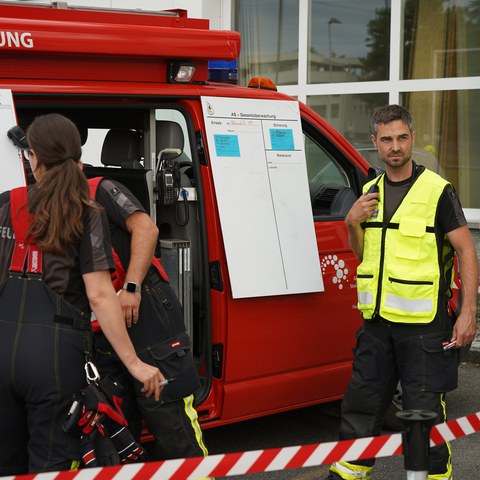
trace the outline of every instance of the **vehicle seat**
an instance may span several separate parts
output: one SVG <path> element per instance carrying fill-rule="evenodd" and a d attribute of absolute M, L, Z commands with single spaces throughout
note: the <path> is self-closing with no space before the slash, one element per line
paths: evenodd
<path fill-rule="evenodd" d="M 136 130 L 120 128 L 109 130 L 104 140 L 101 155 L 101 161 L 104 166 L 113 166 L 125 168 L 144 168 L 141 162 L 142 158 L 141 152 L 142 140 L 141 134 Z"/>
<path fill-rule="evenodd" d="M 142 137 L 141 133 L 135 130 L 121 128 L 109 130 L 104 140 L 101 153 L 101 162 L 105 167 L 84 166 L 84 172 L 88 178 L 100 176 L 119 181 L 129 189 L 138 199 L 149 214 L 150 212 L 150 199 L 152 194 L 148 185 L 153 181 L 148 179 L 153 176 L 152 171 L 145 169 L 141 162 L 142 158 Z"/>

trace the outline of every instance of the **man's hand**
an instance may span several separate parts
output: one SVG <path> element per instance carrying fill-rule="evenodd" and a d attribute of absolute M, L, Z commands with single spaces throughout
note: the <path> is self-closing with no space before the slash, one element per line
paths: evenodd
<path fill-rule="evenodd" d="M 349 241 L 350 246 L 358 260 L 362 262 L 363 254 L 363 247 L 364 233 L 361 227 L 361 223 L 365 221 L 373 215 L 377 207 L 379 194 L 377 191 L 376 193 L 364 194 L 356 201 L 345 218 L 345 223 L 348 229 Z"/>
<path fill-rule="evenodd" d="M 354 204 L 347 215 L 345 221 L 347 225 L 359 225 L 371 217 L 376 210 L 379 196 L 378 191 L 377 193 L 363 194 Z"/>
<path fill-rule="evenodd" d="M 141 301 L 141 292 L 128 292 L 125 290 L 120 290 L 119 297 L 121 306 L 126 326 L 130 327 L 138 322 L 139 314 L 139 309 Z"/>
<path fill-rule="evenodd" d="M 455 323 L 453 330 L 452 337 L 452 341 L 456 341 L 455 347 L 458 348 L 468 345 L 475 339 L 477 330 L 477 323 L 476 314 L 470 314 L 466 312 L 465 313 L 463 308 L 462 311 Z"/>
<path fill-rule="evenodd" d="M 159 401 L 161 392 L 164 388 L 160 383 L 165 380 L 165 378 L 158 368 L 143 362 L 137 356 L 131 364 L 125 364 L 130 374 L 143 385 L 141 392 L 145 394 L 148 399 L 153 393 L 155 400 Z"/>

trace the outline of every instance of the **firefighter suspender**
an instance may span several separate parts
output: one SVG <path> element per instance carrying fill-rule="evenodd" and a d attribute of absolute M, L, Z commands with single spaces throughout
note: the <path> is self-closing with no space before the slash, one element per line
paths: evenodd
<path fill-rule="evenodd" d="M 27 196 L 28 192 L 27 187 L 20 187 L 10 191 L 10 207 L 11 221 L 15 236 L 15 244 L 10 267 L 10 272 L 41 274 L 43 266 L 42 263 L 42 253 L 38 246 L 33 243 L 32 239 L 27 239 L 27 232 L 29 224 L 33 217 L 28 211 Z"/>

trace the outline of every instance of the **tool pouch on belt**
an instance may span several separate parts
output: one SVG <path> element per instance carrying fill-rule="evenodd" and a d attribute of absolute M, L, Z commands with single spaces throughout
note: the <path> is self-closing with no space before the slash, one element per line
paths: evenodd
<path fill-rule="evenodd" d="M 165 402 L 177 400 L 185 397 L 191 394 L 200 387 L 200 382 L 191 351 L 191 340 L 185 331 L 175 337 L 164 342 L 158 343 L 148 347 L 145 351 L 140 353 L 139 357 L 148 363 L 155 365 L 162 373 L 167 378 L 173 378 L 175 381 L 165 386 L 161 394 L 161 400 Z"/>
<path fill-rule="evenodd" d="M 200 381 L 193 357 L 191 340 L 186 330 L 182 308 L 175 294 L 169 284 L 165 282 L 153 266 L 147 274 L 142 286 L 142 299 L 140 304 L 139 321 L 129 329 L 129 334 L 138 356 L 145 362 L 157 367 L 166 378 L 175 378 L 175 381 L 166 386 L 162 391 L 161 398 L 163 402 L 178 400 L 195 392 L 200 386 Z"/>

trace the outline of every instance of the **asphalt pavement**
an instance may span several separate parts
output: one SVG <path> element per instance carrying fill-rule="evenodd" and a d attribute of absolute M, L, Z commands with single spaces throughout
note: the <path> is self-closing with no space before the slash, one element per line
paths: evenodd
<path fill-rule="evenodd" d="M 477 318 L 477 323 L 478 327 L 477 332 L 477 336 L 475 340 L 473 341 L 469 351 L 465 358 L 466 363 L 480 364 L 480 322 Z"/>
<path fill-rule="evenodd" d="M 211 454 L 241 452 L 262 449 L 280 448 L 290 446 L 313 444 L 336 441 L 340 419 L 339 414 L 340 401 L 327 404 L 318 405 L 216 428 L 205 431 L 206 442 Z M 449 420 L 458 419 L 479 411 L 480 393 L 480 365 L 462 363 L 459 369 L 459 388 L 447 395 L 447 412 Z M 480 476 L 479 472 L 480 458 L 480 431 L 452 441 L 454 480 L 478 480 Z M 226 477 L 216 477 L 216 480 L 323 480 L 328 472 L 328 465 L 309 467 Z M 403 455 L 378 458 L 372 480 L 405 480 L 406 476 Z M 397 433 L 385 430 L 384 434 Z"/>

